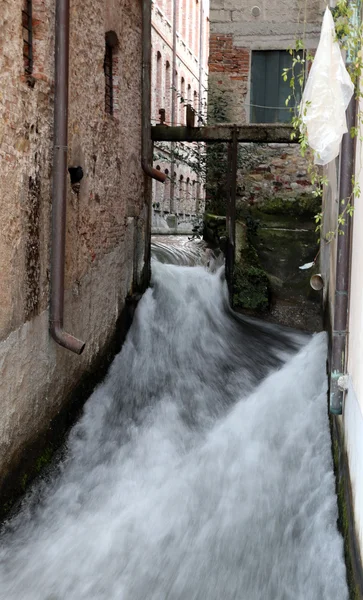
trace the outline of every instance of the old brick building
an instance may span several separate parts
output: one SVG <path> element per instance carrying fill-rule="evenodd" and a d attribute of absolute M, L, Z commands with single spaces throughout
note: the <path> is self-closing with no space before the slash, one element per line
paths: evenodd
<path fill-rule="evenodd" d="M 316 48 L 319 37 L 323 11 L 326 4 L 323 0 L 253 0 L 211 0 L 210 15 L 209 98 L 212 103 L 223 93 L 227 105 L 226 120 L 234 122 L 285 122 L 290 118 L 284 102 L 289 92 L 289 82 L 284 82 L 281 76 L 283 68 L 291 66 L 292 57 L 286 50 L 295 47 L 296 39 L 304 39 L 305 47 L 312 50 Z"/>
<path fill-rule="evenodd" d="M 210 42 L 208 98 L 208 115 L 210 121 L 240 123 L 287 123 L 293 118 L 289 108 L 299 103 L 299 92 L 288 108 L 285 102 L 291 91 L 290 87 L 291 71 L 285 82 L 282 76 L 283 69 L 290 69 L 296 53 L 296 41 L 301 39 L 305 48 L 313 53 L 318 44 L 325 2 L 321 0 L 210 0 Z M 309 178 L 306 159 L 301 157 L 299 145 L 285 144 L 242 144 L 239 150 L 240 156 L 237 191 L 237 212 L 244 227 L 248 226 L 258 232 L 253 241 L 259 266 L 267 275 L 269 292 L 268 317 L 282 323 L 313 330 L 320 329 L 319 306 L 309 287 L 309 275 L 299 270 L 299 266 L 314 259 L 317 252 L 314 215 L 321 210 L 319 204 L 312 197 L 312 188 Z M 209 189 L 217 191 L 209 204 L 211 210 L 224 204 L 224 189 L 210 170 Z M 240 308 L 248 308 L 251 298 L 240 297 Z M 247 272 L 250 265 L 247 259 L 242 256 Z M 300 51 L 299 56 L 304 59 L 304 51 Z M 301 73 L 296 66 L 295 76 Z"/>
<path fill-rule="evenodd" d="M 152 71 L 153 75 L 152 96 L 152 120 L 154 124 L 160 121 L 159 109 L 165 109 L 165 122 L 169 125 L 180 125 L 185 124 L 187 102 L 196 110 L 196 120 L 206 115 L 208 48 L 209 34 L 208 3 L 204 0 L 156 0 L 152 5 Z M 155 146 L 155 166 L 166 173 L 168 177 L 164 185 L 154 182 L 153 199 L 157 214 L 168 215 L 178 215 L 178 219 L 181 223 L 186 215 L 192 215 L 203 210 L 204 192 L 203 183 L 197 169 L 193 169 L 193 161 L 198 162 L 198 148 L 187 144 L 181 145 L 160 144 Z"/>
<path fill-rule="evenodd" d="M 54 146 L 53 127 L 55 84 L 55 18 L 56 0 L 5 0 L 0 7 L 1 38 L 0 43 L 0 161 L 1 165 L 0 202 L 0 388 L 1 406 L 0 429 L 0 488 L 10 470 L 20 464 L 26 448 L 37 442 L 70 399 L 72 392 L 108 351 L 128 294 L 141 285 L 147 270 L 147 233 L 150 184 L 141 167 L 141 141 L 142 87 L 141 83 L 142 3 L 137 0 L 74 0 L 70 8 L 68 153 L 66 167 L 74 168 L 73 174 L 83 173 L 83 178 L 72 185 L 67 174 L 66 203 L 67 207 L 64 310 L 65 330 L 85 342 L 85 351 L 79 356 L 57 345 L 49 336 L 50 261 L 53 250 L 51 220 L 53 194 L 52 189 L 53 154 L 64 153 L 64 146 Z"/>
<path fill-rule="evenodd" d="M 312 53 L 318 44 L 323 11 L 326 3 L 322 0 L 264 1 L 241 0 L 212 0 L 210 15 L 211 27 L 209 65 L 209 115 L 219 120 L 240 123 L 271 123 L 291 121 L 292 101 L 288 108 L 285 102 L 290 93 L 290 72 L 286 82 L 282 77 L 283 68 L 291 69 L 293 57 L 288 50 L 295 48 L 297 39 L 302 39 L 306 48 Z M 242 195 L 253 202 L 264 197 L 273 197 L 276 193 L 289 197 L 310 191 L 305 162 L 300 156 L 297 148 L 278 147 L 268 149 L 264 158 L 260 151 L 257 159 L 253 160 L 243 178 Z M 295 102 L 299 103 L 300 97 L 297 91 Z M 295 75 L 299 74 L 296 66 Z M 276 165 L 271 163 L 276 158 Z"/>

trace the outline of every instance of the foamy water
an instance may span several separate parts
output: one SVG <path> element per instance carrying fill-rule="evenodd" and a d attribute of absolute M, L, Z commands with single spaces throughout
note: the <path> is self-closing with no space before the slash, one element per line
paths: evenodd
<path fill-rule="evenodd" d="M 200 266 L 185 267 L 153 261 L 152 286 L 143 297 L 137 309 L 135 319 L 121 353 L 115 359 L 106 378 L 86 404 L 83 416 L 73 429 L 67 443 L 66 457 L 49 480 L 36 488 L 18 516 L 8 524 L 2 536 L 0 554 L 0 599 L 8 600 L 348 600 L 342 541 L 336 527 L 337 513 L 326 404 L 326 341 L 324 333 L 310 338 L 234 315 L 228 307 L 222 268 L 213 273 Z M 160 247 L 154 252 L 167 263 L 168 251 Z"/>

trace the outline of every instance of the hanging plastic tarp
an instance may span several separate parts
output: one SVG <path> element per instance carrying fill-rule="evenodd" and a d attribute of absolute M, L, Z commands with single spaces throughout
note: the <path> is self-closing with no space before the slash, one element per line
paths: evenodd
<path fill-rule="evenodd" d="M 301 115 L 303 123 L 306 128 L 306 132 L 309 145 L 314 151 L 314 162 L 319 165 L 324 165 L 330 162 L 338 155 L 343 134 L 347 132 L 346 114 L 345 113 L 354 92 L 354 85 L 345 67 L 339 45 L 336 39 L 334 20 L 328 7 L 324 16 L 319 44 L 304 91 L 301 104 Z"/>

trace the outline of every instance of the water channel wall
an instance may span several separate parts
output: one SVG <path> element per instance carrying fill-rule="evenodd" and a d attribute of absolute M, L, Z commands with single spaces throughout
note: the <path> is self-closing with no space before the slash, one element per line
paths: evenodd
<path fill-rule="evenodd" d="M 77 0 L 71 3 L 70 18 L 69 147 L 68 167 L 83 167 L 83 179 L 72 188 L 68 177 L 65 273 L 65 330 L 86 342 L 84 353 L 78 356 L 57 345 L 48 334 L 51 236 L 53 119 L 54 96 L 54 53 L 55 3 L 51 0 L 33 1 L 33 69 L 30 75 L 25 74 L 21 0 L 0 3 L 0 20 L 2 27 L 0 65 L 2 83 L 0 94 L 0 160 L 1 166 L 0 203 L 0 391 L 1 405 L 0 428 L 0 488 L 2 509 L 12 493 L 20 490 L 34 473 L 28 457 L 33 456 L 32 464 L 45 462 L 44 445 L 52 442 L 61 421 L 64 426 L 67 419 L 61 418 L 90 386 L 86 383 L 118 347 L 126 327 L 125 298 L 146 284 L 148 277 L 147 255 L 148 207 L 151 187 L 141 168 L 141 4 L 130 0 Z M 117 35 L 117 43 L 113 51 L 113 114 L 107 114 L 105 104 L 105 34 L 110 31 Z"/>
<path fill-rule="evenodd" d="M 332 430 L 335 464 L 337 477 L 341 527 L 345 535 L 347 565 L 350 576 L 351 597 L 355 600 L 363 597 L 363 569 L 362 565 L 363 549 L 363 379 L 362 365 L 363 338 L 362 243 L 363 212 L 360 198 L 356 198 L 352 224 L 351 254 L 349 263 L 350 277 L 350 287 L 348 295 L 349 309 L 348 334 L 345 360 L 346 380 L 346 390 L 343 400 L 343 413 L 332 417 Z M 323 295 L 325 327 L 332 336 L 335 299 L 337 252 L 337 236 L 332 237 L 331 232 L 336 232 L 338 214 L 343 210 L 340 202 L 339 187 L 339 158 L 324 167 L 324 172 L 330 184 L 324 189 L 322 230 L 320 250 L 320 269 L 324 283 Z M 357 140 L 355 161 L 356 165 L 356 180 L 362 186 L 361 163 L 361 144 Z"/>

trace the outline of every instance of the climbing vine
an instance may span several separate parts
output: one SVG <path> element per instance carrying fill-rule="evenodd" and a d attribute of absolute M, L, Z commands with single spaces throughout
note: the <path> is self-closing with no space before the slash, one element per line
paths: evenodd
<path fill-rule="evenodd" d="M 305 103 L 304 112 L 302 113 L 297 99 L 302 93 L 308 71 L 314 59 L 313 54 L 306 49 L 305 37 L 307 6 L 307 0 L 305 0 L 303 27 L 303 35 L 296 40 L 294 47 L 289 50 L 292 57 L 292 66 L 283 70 L 282 76 L 284 81 L 289 81 L 291 91 L 285 102 L 286 106 L 291 106 L 293 132 L 291 136 L 292 141 L 298 139 L 302 157 L 306 156 L 308 163 L 308 172 L 314 188 L 313 195 L 317 197 L 323 197 L 323 192 L 329 183 L 327 176 L 323 173 L 321 168 L 314 163 L 314 151 L 309 149 L 306 127 L 303 120 L 310 103 Z M 360 2 L 352 3 L 347 0 L 338 0 L 336 7 L 331 10 L 335 25 L 336 37 L 341 49 L 348 57 L 348 71 L 354 85 L 356 99 L 363 98 L 360 82 L 363 71 L 363 61 L 361 47 L 363 25 L 357 17 L 357 12 Z M 349 197 L 340 199 L 340 210 L 338 216 L 336 230 L 327 232 L 324 236 L 324 240 L 329 243 L 338 235 L 343 234 L 342 226 L 346 224 L 346 219 L 352 216 L 354 210 L 353 199 L 360 197 L 361 191 L 358 182 L 353 175 L 352 182 L 352 192 Z M 352 138 L 357 137 L 362 143 L 363 137 L 360 133 L 360 127 L 363 123 L 363 112 L 358 109 L 357 125 L 349 130 Z M 323 224 L 323 210 L 315 216 L 316 231 L 320 233 Z"/>

